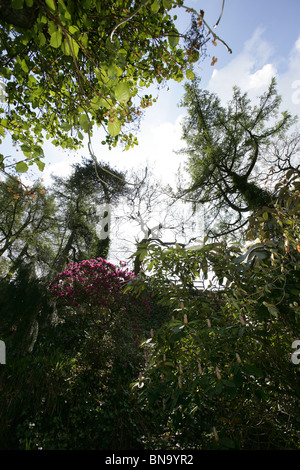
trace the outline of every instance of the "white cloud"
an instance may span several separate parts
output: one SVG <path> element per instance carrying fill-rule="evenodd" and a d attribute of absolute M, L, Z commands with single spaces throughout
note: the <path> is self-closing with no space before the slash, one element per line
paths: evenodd
<path fill-rule="evenodd" d="M 52 178 L 52 174 L 57 176 L 66 177 L 70 174 L 72 170 L 71 163 L 65 160 L 60 162 L 49 165 L 47 165 L 42 175 L 44 185 L 47 186 L 51 185 L 53 182 Z"/>
<path fill-rule="evenodd" d="M 224 67 L 221 69 L 215 69 L 208 84 L 208 89 L 216 93 L 225 102 L 229 101 L 232 97 L 232 88 L 236 86 L 240 87 L 243 92 L 248 92 L 250 98 L 255 99 L 269 84 L 272 77 L 277 76 L 277 71 L 276 66 L 269 61 L 273 53 L 273 49 L 272 45 L 263 39 L 263 28 L 257 28 L 250 39 L 245 42 L 243 50 Z"/>
<path fill-rule="evenodd" d="M 295 42 L 288 56 L 286 63 L 286 67 L 279 76 L 277 81 L 278 83 L 279 94 L 283 97 L 282 108 L 290 111 L 294 115 L 300 116 L 300 35 Z"/>
<path fill-rule="evenodd" d="M 208 90 L 214 92 L 220 97 L 224 104 L 232 98 L 232 90 L 233 86 L 238 86 L 243 92 L 247 92 L 250 99 L 254 100 L 266 90 L 270 83 L 272 77 L 276 77 L 278 94 L 282 97 L 282 103 L 281 110 L 288 110 L 294 115 L 300 115 L 300 35 L 291 48 L 290 53 L 283 57 L 278 54 L 270 43 L 264 39 L 264 30 L 261 28 L 257 28 L 249 40 L 245 42 L 243 50 L 226 65 L 223 68 L 214 70 L 207 86 Z"/>
<path fill-rule="evenodd" d="M 145 119 L 140 131 L 137 135 L 139 145 L 127 151 L 119 147 L 114 148 L 110 150 L 105 146 L 100 143 L 102 139 L 96 132 L 92 140 L 92 149 L 98 161 L 103 163 L 107 163 L 113 168 L 120 171 L 124 171 L 132 169 L 138 170 L 149 164 L 154 174 L 164 183 L 174 184 L 175 174 L 184 157 L 176 154 L 175 151 L 183 147 L 181 122 L 183 115 L 178 115 L 173 122 L 156 119 L 154 114 L 154 118 Z M 73 163 L 81 162 L 81 157 L 90 158 L 87 145 L 83 149 L 68 156 L 64 153 L 60 154 L 59 150 L 56 151 L 56 162 L 50 164 L 46 164 L 42 177 L 46 186 L 53 184 L 51 174 L 67 177 L 71 172 Z M 46 157 L 51 158 L 51 148 L 49 152 L 45 151 Z"/>
<path fill-rule="evenodd" d="M 248 80 L 248 90 L 256 89 L 265 88 L 269 85 L 271 80 L 276 74 L 276 70 L 272 64 L 267 64 L 252 74 L 249 75 Z"/>
<path fill-rule="evenodd" d="M 299 37 L 296 42 L 295 45 L 295 49 L 300 52 L 300 37 Z"/>

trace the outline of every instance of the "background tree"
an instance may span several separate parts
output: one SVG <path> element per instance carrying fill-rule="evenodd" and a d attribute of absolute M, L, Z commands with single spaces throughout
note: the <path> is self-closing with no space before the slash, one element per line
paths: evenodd
<path fill-rule="evenodd" d="M 59 241 L 53 266 L 54 272 L 59 273 L 69 261 L 80 261 L 101 256 L 107 258 L 110 241 L 110 227 L 106 226 L 102 227 L 104 221 L 107 217 L 108 213 L 121 196 L 125 194 L 128 190 L 124 179 L 125 175 L 115 170 L 111 169 L 108 165 L 96 166 L 93 160 L 85 160 L 80 164 L 73 165 L 74 170 L 70 177 L 66 178 L 55 177 L 52 189 L 58 209 L 60 234 L 57 238 Z"/>
<path fill-rule="evenodd" d="M 53 254 L 53 250 L 51 234 L 55 223 L 55 212 L 56 208 L 53 196 L 49 195 L 41 183 L 37 183 L 31 187 L 26 187 L 14 178 L 8 178 L 7 180 L 0 183 L 0 256 L 8 261 L 7 267 L 11 275 L 17 270 L 24 261 L 35 264 L 35 269 L 40 272 L 49 266 L 49 260 Z"/>
<path fill-rule="evenodd" d="M 130 181 L 126 195 L 121 197 L 116 207 L 113 224 L 114 238 L 111 253 L 112 257 L 125 259 L 132 264 L 132 269 L 136 276 L 142 271 L 143 256 L 146 252 L 148 242 L 154 242 L 168 247 L 177 243 L 186 245 L 202 233 L 197 226 L 193 217 L 191 205 L 185 203 L 175 198 L 171 191 L 153 173 L 147 165 L 146 172 L 134 170 L 127 177 Z"/>
<path fill-rule="evenodd" d="M 180 105 L 186 108 L 188 113 L 183 125 L 183 137 L 187 144 L 187 148 L 182 151 L 188 156 L 187 168 L 191 181 L 190 186 L 180 194 L 196 204 L 209 204 L 211 221 L 219 220 L 219 227 L 214 227 L 208 232 L 212 237 L 219 233 L 230 233 L 245 225 L 247 215 L 256 209 L 269 205 L 272 201 L 272 192 L 267 189 L 259 175 L 263 163 L 272 157 L 270 153 L 272 144 L 285 136 L 293 121 L 289 113 L 283 111 L 281 119 L 275 120 L 279 111 L 280 99 L 276 91 L 276 84 L 274 78 L 267 91 L 259 99 L 258 105 L 252 105 L 246 94 L 242 94 L 236 87 L 231 101 L 225 109 L 216 95 L 201 89 L 199 79 L 185 85 L 186 94 Z"/>

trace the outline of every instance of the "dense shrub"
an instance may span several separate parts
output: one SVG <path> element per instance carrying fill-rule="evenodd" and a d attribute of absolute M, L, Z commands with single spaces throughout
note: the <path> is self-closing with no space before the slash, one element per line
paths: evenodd
<path fill-rule="evenodd" d="M 130 384 L 145 362 L 143 352 L 138 346 L 151 321 L 151 313 L 147 296 L 137 297 L 131 293 L 123 294 L 124 285 L 133 281 L 133 275 L 124 267 L 116 267 L 101 258 L 68 265 L 64 271 L 54 279 L 48 290 L 55 303 L 56 324 L 40 330 L 33 351 L 29 354 L 15 355 L 1 372 L 0 382 L 1 396 L 0 445 L 2 449 L 106 449 L 127 449 L 138 448 L 142 445 L 140 435 L 148 432 L 140 416 L 140 410 L 130 394 Z"/>

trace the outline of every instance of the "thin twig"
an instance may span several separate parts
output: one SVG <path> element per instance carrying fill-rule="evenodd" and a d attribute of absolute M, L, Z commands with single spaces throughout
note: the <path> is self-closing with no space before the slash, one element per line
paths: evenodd
<path fill-rule="evenodd" d="M 111 33 L 110 38 L 110 40 L 112 43 L 116 42 L 113 39 L 114 34 L 118 27 L 125 23 L 134 17 L 141 9 L 143 7 L 151 0 L 145 0 L 132 14 L 124 19 L 114 27 Z"/>

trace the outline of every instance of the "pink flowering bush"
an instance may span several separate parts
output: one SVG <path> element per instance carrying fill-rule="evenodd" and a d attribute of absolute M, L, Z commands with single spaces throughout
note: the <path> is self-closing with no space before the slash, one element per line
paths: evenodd
<path fill-rule="evenodd" d="M 34 448 L 66 450 L 83 449 L 97 450 L 118 449 L 135 449 L 142 445 L 140 436 L 144 420 L 140 415 L 139 405 L 130 396 L 130 385 L 144 365 L 145 360 L 143 352 L 139 345 L 146 331 L 152 327 L 152 309 L 150 316 L 149 295 L 137 295 L 131 291 L 123 292 L 130 282 L 136 284 L 137 280 L 124 263 L 117 267 L 101 258 L 97 258 L 67 265 L 63 271 L 54 278 L 48 288 L 56 302 L 57 321 L 42 332 L 33 352 L 16 363 L 14 376 L 19 377 L 19 382 L 13 381 L 5 396 L 5 404 L 11 400 L 11 390 L 17 390 L 18 402 L 23 411 L 23 420 L 17 419 L 16 433 L 12 442 L 20 443 L 21 448 Z M 24 383 L 29 383 L 31 387 L 23 387 Z M 25 374 L 30 368 L 30 374 Z"/>
<path fill-rule="evenodd" d="M 138 343 L 139 334 L 138 317 L 142 315 L 145 317 L 150 315 L 150 308 L 147 298 L 142 299 L 138 298 L 131 292 L 124 292 L 125 287 L 130 283 L 134 281 L 134 274 L 127 268 L 125 263 L 121 263 L 120 268 L 101 258 L 87 260 L 77 263 L 72 263 L 68 264 L 63 272 L 57 275 L 49 287 L 51 293 L 67 306 L 75 313 L 81 312 L 90 317 L 91 321 L 112 328 L 112 321 L 114 326 L 122 323 L 122 319 L 126 319 L 131 322 L 131 327 L 136 343 Z"/>
<path fill-rule="evenodd" d="M 65 299 L 68 305 L 73 306 L 79 306 L 83 303 L 91 303 L 95 305 L 110 307 L 117 302 L 119 302 L 122 289 L 124 285 L 133 279 L 134 275 L 126 269 L 120 269 L 100 257 L 96 259 L 86 260 L 79 263 L 72 263 L 68 264 L 63 272 L 57 275 L 50 286 L 52 294 Z"/>

